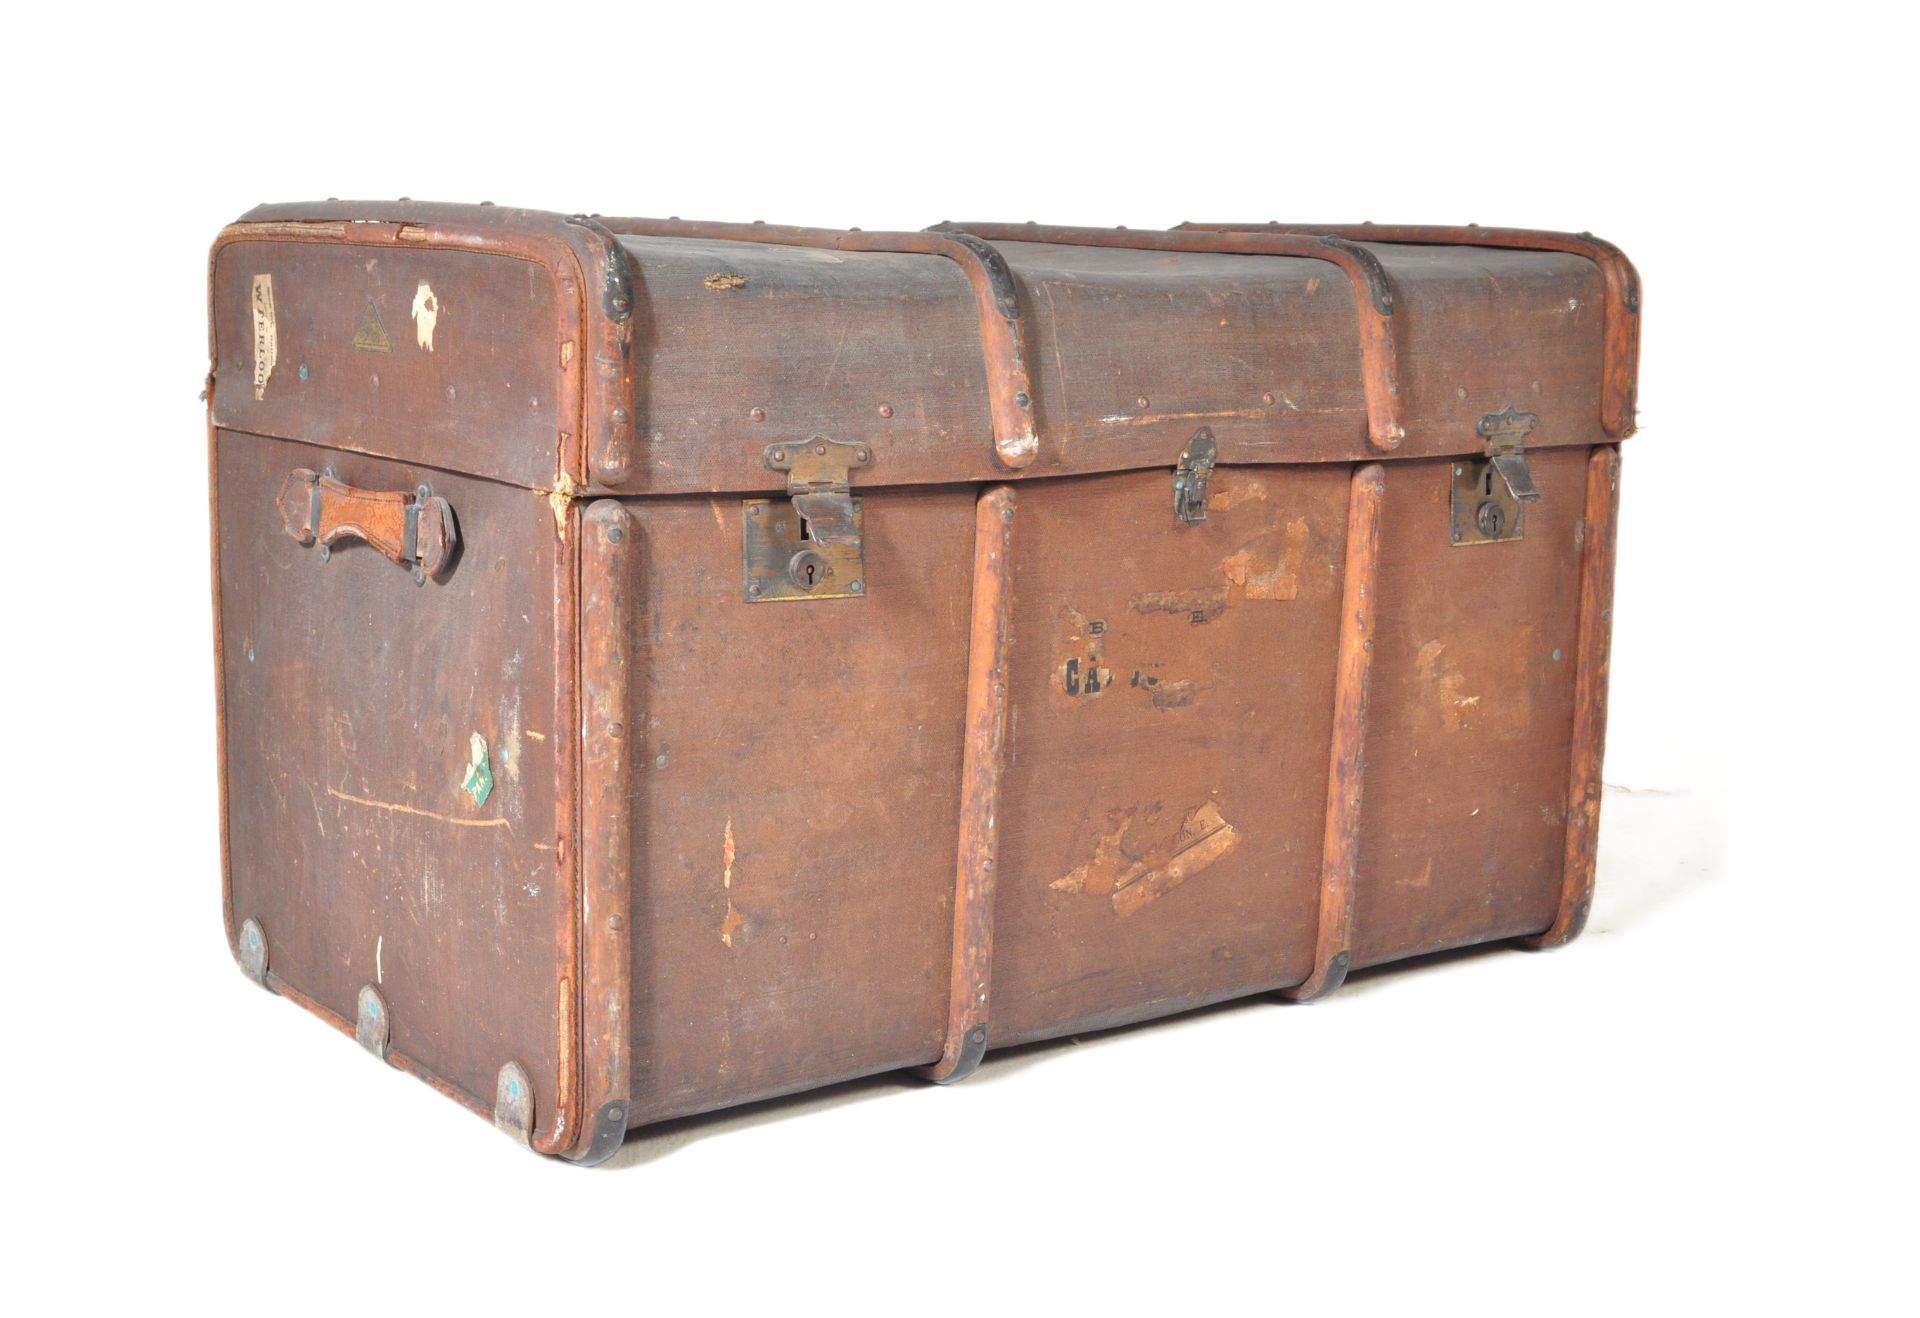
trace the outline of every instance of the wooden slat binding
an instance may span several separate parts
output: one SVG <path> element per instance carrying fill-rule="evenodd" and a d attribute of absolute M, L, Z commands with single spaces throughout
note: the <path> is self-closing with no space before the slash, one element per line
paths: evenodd
<path fill-rule="evenodd" d="M 1355 224 L 1181 224 L 1180 231 L 1209 232 L 1280 233 L 1337 237 L 1361 243 L 1484 247 L 1573 254 L 1595 262 L 1607 288 L 1604 310 L 1602 425 L 1609 436 L 1622 439 L 1634 433 L 1639 348 L 1641 295 L 1637 272 L 1621 249 L 1588 233 L 1573 234 L 1550 231 L 1488 227 Z"/>
<path fill-rule="evenodd" d="M 638 218 L 598 219 L 599 224 L 618 235 L 744 242 L 862 252 L 925 254 L 944 257 L 958 263 L 966 273 L 976 298 L 988 384 L 996 460 L 1007 470 L 1018 470 L 1032 464 L 1038 450 L 1034 403 L 1025 354 L 1023 313 L 1018 291 L 1004 260 L 988 243 L 968 235 L 915 232 L 847 231 L 787 226 Z"/>
<path fill-rule="evenodd" d="M 1398 448 L 1406 434 L 1401 418 L 1396 346 L 1392 330 L 1393 293 L 1383 268 L 1373 253 L 1336 235 L 1308 235 L 1174 230 L 1169 231 L 969 222 L 936 226 L 933 232 L 971 235 L 992 242 L 1026 242 L 1056 245 L 1175 252 L 1298 257 L 1328 262 L 1340 268 L 1350 281 L 1361 340 L 1362 375 L 1368 422 L 1368 443 L 1384 453 Z"/>
<path fill-rule="evenodd" d="M 999 796 L 1006 755 L 1008 716 L 1008 664 L 1011 635 L 1011 551 L 1016 493 L 1009 485 L 986 488 L 977 502 L 961 796 L 961 828 L 957 857 L 948 1023 L 942 1056 L 919 1074 L 942 1084 L 958 1081 L 976 1069 L 987 1048 Z"/>
<path fill-rule="evenodd" d="M 583 1111 L 594 1119 L 583 1119 L 567 1156 L 591 1163 L 612 1155 L 626 1129 L 631 1083 L 631 951 L 632 843 L 631 732 L 634 592 L 639 581 L 637 530 L 626 503 L 605 498 L 588 505 L 580 516 L 580 584 L 581 800 L 580 868 L 582 892 L 580 1067 Z"/>
<path fill-rule="evenodd" d="M 1522 941 L 1536 950 L 1560 946 L 1581 934 L 1590 913 L 1596 867 L 1612 619 L 1612 592 L 1619 489 L 1620 452 L 1614 445 L 1595 447 L 1588 463 L 1582 538 L 1576 653 L 1574 720 L 1566 811 L 1565 858 L 1562 897 L 1553 923 L 1544 932 Z"/>
<path fill-rule="evenodd" d="M 1338 989 L 1350 969 L 1354 904 L 1364 766 L 1367 699 L 1378 607 L 1377 592 L 1385 470 L 1379 463 L 1357 467 L 1351 479 L 1335 683 L 1335 712 L 1322 850 L 1320 895 L 1314 966 L 1305 982 L 1282 991 L 1284 996 L 1304 1003 Z"/>

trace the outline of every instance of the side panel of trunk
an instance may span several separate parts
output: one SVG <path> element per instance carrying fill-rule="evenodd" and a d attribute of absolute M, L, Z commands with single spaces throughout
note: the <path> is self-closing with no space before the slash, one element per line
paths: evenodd
<path fill-rule="evenodd" d="M 557 707 L 567 685 L 556 670 L 555 529 L 551 509 L 539 493 L 384 460 L 222 430 L 215 438 L 229 867 L 229 935 L 248 917 L 266 930 L 273 980 L 351 1030 L 360 989 L 372 984 L 389 1005 L 392 1055 L 479 1109 L 492 1110 L 499 1067 L 513 1059 L 527 1067 L 540 1100 L 539 1132 L 550 1131 L 560 1080 L 562 942 L 571 920 L 571 887 L 556 810 L 557 754 L 569 732 Z M 424 480 L 455 509 L 463 548 L 441 578 L 418 586 L 409 572 L 357 540 L 335 545 L 329 557 L 288 537 L 275 500 L 290 471 L 332 464 L 342 481 L 363 489 L 411 491 Z M 464 789 L 477 734 L 485 740 L 492 786 L 482 803 Z"/>

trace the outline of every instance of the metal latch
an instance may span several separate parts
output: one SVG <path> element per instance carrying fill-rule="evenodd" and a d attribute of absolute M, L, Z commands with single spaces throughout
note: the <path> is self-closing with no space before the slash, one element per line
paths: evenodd
<path fill-rule="evenodd" d="M 1198 430 L 1179 457 L 1173 486 L 1175 513 L 1183 524 L 1192 525 L 1206 520 L 1206 502 L 1210 478 L 1216 462 L 1216 445 L 1211 429 L 1203 427 Z"/>
<path fill-rule="evenodd" d="M 1540 499 L 1526 462 L 1523 442 L 1539 423 L 1537 414 L 1506 409 L 1481 416 L 1475 428 L 1486 444 L 1486 458 L 1456 460 L 1452 465 L 1452 498 L 1451 541 L 1457 546 L 1519 540 L 1524 536 L 1524 504 Z"/>
<path fill-rule="evenodd" d="M 788 473 L 788 498 L 743 500 L 743 591 L 746 602 L 861 597 L 865 592 L 861 502 L 850 493 L 849 471 L 869 465 L 873 453 L 863 445 L 816 436 L 801 443 L 778 443 L 767 446 L 763 457 L 768 467 Z"/>

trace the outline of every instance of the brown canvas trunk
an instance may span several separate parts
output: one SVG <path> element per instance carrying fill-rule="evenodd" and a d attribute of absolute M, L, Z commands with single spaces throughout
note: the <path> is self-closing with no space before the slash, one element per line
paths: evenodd
<path fill-rule="evenodd" d="M 1631 432 L 1640 302 L 1632 266 L 1590 237 L 1489 229 L 1204 225 L 1159 232 L 952 224 L 910 235 L 608 219 L 403 202 L 266 206 L 220 234 L 211 258 L 210 434 L 227 930 L 246 970 L 545 1152 L 597 1161 L 633 1126 L 904 1067 L 958 1079 L 994 1047 L 1114 1026 L 1255 992 L 1318 997 L 1354 968 L 1494 939 L 1553 946 L 1579 932 L 1592 890 L 1620 440 Z"/>

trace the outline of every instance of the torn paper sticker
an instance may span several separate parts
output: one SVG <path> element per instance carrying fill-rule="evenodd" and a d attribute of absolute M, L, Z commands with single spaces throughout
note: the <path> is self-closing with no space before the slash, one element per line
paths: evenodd
<path fill-rule="evenodd" d="M 254 346 L 254 363 L 253 380 L 254 396 L 257 401 L 263 399 L 266 385 L 273 370 L 277 356 L 277 330 L 271 274 L 261 273 L 254 276 L 252 284 L 252 311 Z"/>
<path fill-rule="evenodd" d="M 463 791 L 468 793 L 476 806 L 485 805 L 493 787 L 493 777 L 490 766 L 487 741 L 479 732 L 473 732 L 470 741 L 470 762 L 461 786 Z"/>
<path fill-rule="evenodd" d="M 420 280 L 413 300 L 411 312 L 416 328 L 417 346 L 432 352 L 436 323 L 441 307 L 427 280 Z"/>

